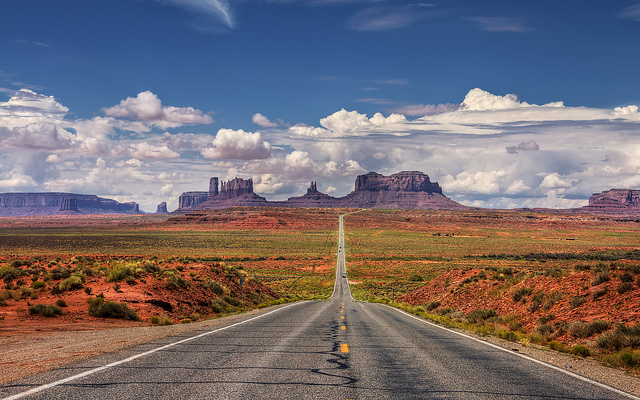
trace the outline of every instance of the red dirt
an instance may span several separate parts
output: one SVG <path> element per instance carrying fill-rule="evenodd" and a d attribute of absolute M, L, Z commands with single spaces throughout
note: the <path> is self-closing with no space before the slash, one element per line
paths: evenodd
<path fill-rule="evenodd" d="M 136 279 L 134 284 L 129 284 L 124 281 L 107 283 L 104 276 L 98 275 L 87 276 L 83 288 L 52 294 L 50 289 L 63 280 L 50 280 L 46 288 L 32 291 L 38 293 L 38 299 L 24 298 L 17 300 L 10 297 L 4 301 L 7 305 L 0 307 L 0 335 L 21 332 L 46 331 L 91 330 L 120 327 L 149 325 L 149 319 L 152 315 L 167 317 L 174 323 L 186 318 L 209 318 L 215 316 L 210 307 L 211 300 L 219 296 L 202 287 L 200 283 L 210 279 L 225 286 L 227 295 L 230 291 L 247 304 L 254 304 L 250 297 L 279 297 L 275 293 L 265 286 L 251 279 L 243 278 L 243 286 L 240 287 L 238 278 L 224 272 L 221 263 L 173 263 L 160 265 L 163 271 L 174 268 L 183 269 L 179 274 L 192 284 L 187 290 L 170 288 L 167 278 L 157 277 L 147 272 L 143 277 L 146 282 Z M 117 319 L 98 318 L 88 315 L 88 298 L 103 294 L 105 300 L 125 303 L 137 313 L 140 318 L 140 322 Z M 67 306 L 62 307 L 62 314 L 52 317 L 47 317 L 28 314 L 29 307 L 39 304 L 54 305 L 58 299 L 63 299 Z M 32 277 L 19 277 L 21 285 L 14 285 L 13 293 L 19 292 L 18 286 L 32 287 Z M 49 272 L 55 267 L 35 262 L 29 269 L 43 269 Z M 91 288 L 91 295 L 86 294 L 84 288 Z M 106 261 L 101 259 L 100 263 L 106 265 Z M 73 269 L 72 264 L 67 265 Z"/>
<path fill-rule="evenodd" d="M 526 279 L 514 285 L 492 279 L 481 279 L 476 282 L 461 285 L 465 279 L 477 276 L 483 270 L 477 269 L 470 270 L 453 270 L 445 272 L 415 291 L 398 298 L 398 302 L 406 302 L 413 305 L 423 305 L 432 301 L 441 301 L 440 308 L 451 308 L 466 313 L 481 309 L 494 309 L 500 316 L 517 316 L 526 330 L 533 331 L 539 324 L 539 317 L 551 314 L 556 315 L 551 323 L 580 321 L 585 322 L 601 319 L 616 323 L 620 322 L 629 325 L 640 324 L 640 288 L 635 282 L 631 291 L 619 295 L 616 289 L 621 282 L 617 276 L 593 288 L 590 282 L 594 275 L 592 272 L 573 272 L 566 276 L 559 277 L 537 276 Z M 541 307 L 531 312 L 532 296 L 541 292 L 546 294 L 543 304 L 551 293 L 558 291 L 563 297 L 546 310 Z M 514 301 L 513 296 L 519 288 L 531 287 L 532 293 L 518 302 Z M 571 310 L 569 304 L 575 296 L 584 296 L 587 302 Z M 593 292 L 604 287 L 608 288 L 607 293 L 595 300 L 590 297 Z M 572 340 L 568 335 L 557 339 Z"/>

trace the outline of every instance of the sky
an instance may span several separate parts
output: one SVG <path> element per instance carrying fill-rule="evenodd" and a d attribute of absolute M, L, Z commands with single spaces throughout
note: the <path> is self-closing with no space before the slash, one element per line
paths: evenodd
<path fill-rule="evenodd" d="M 586 205 L 590 194 L 613 188 L 640 189 L 640 1 L 562 0 L 511 1 L 443 0 L 424 1 L 379 0 L 0 0 L 0 192 L 73 192 L 137 202 L 145 212 L 154 212 L 158 203 L 166 200 L 169 210 L 177 208 L 179 195 L 186 191 L 207 191 L 209 178 L 253 178 L 255 192 L 273 201 L 304 194 L 313 179 L 321 191 L 340 198 L 353 190 L 356 176 L 373 170 L 386 175 L 405 170 L 420 170 L 439 183 L 447 196 L 466 205 L 493 208 L 540 207 L 565 208 Z"/>

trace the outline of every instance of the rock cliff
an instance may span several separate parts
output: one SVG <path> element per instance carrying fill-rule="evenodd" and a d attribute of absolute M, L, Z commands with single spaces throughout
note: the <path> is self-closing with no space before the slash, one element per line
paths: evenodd
<path fill-rule="evenodd" d="M 594 194 L 590 197 L 588 205 L 576 210 L 578 211 L 592 214 L 615 215 L 640 216 L 640 190 L 624 189 L 613 189 Z"/>
<path fill-rule="evenodd" d="M 168 214 L 167 206 L 166 202 L 161 202 L 157 207 L 156 214 Z"/>
<path fill-rule="evenodd" d="M 356 178 L 355 191 L 382 191 L 405 192 L 419 192 L 438 193 L 442 194 L 442 191 L 438 183 L 432 183 L 427 175 L 418 171 L 403 171 L 387 177 L 374 172 L 370 172 L 365 175 L 361 175 Z"/>
<path fill-rule="evenodd" d="M 138 204 L 134 202 L 126 203 L 121 203 L 111 199 L 102 198 L 94 195 L 86 195 L 69 193 L 51 192 L 49 193 L 0 193 L 0 216 L 56 215 L 75 214 L 105 214 L 109 213 L 130 214 L 135 214 L 140 213 Z"/>
<path fill-rule="evenodd" d="M 187 192 L 180 196 L 180 206 L 177 212 L 186 212 L 207 209 L 217 209 L 238 206 L 267 207 L 309 207 L 332 208 L 348 207 L 359 208 L 394 208 L 417 209 L 470 209 L 465 206 L 451 200 L 442 194 L 440 186 L 435 182 L 431 182 L 427 175 L 418 171 L 404 171 L 388 176 L 384 176 L 374 172 L 358 176 L 356 180 L 355 190 L 345 197 L 336 198 L 317 191 L 317 182 L 311 182 L 306 194 L 302 196 L 290 198 L 286 201 L 269 202 L 253 192 L 253 183 L 251 179 L 246 180 L 238 178 L 222 183 L 218 192 L 218 178 L 211 178 L 208 192 Z"/>

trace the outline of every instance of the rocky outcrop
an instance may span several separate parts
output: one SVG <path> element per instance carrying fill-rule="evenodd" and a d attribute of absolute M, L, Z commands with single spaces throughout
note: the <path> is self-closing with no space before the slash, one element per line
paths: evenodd
<path fill-rule="evenodd" d="M 56 215 L 75 214 L 106 214 L 110 213 L 127 214 L 135 214 L 140 213 L 138 204 L 134 202 L 126 203 L 121 203 L 111 199 L 102 198 L 94 195 L 87 195 L 68 193 L 51 192 L 49 193 L 0 193 L 0 216 Z"/>
<path fill-rule="evenodd" d="M 613 189 L 594 194 L 590 197 L 588 205 L 577 209 L 577 211 L 586 213 L 602 215 L 613 215 L 640 216 L 640 190 L 624 189 Z"/>
<path fill-rule="evenodd" d="M 355 189 L 356 192 L 365 191 L 381 191 L 404 192 L 417 192 L 438 193 L 442 194 L 442 191 L 438 183 L 432 183 L 427 175 L 418 171 L 403 171 L 387 177 L 374 172 L 370 172 L 365 175 L 361 175 L 356 178 Z"/>
<path fill-rule="evenodd" d="M 208 209 L 218 209 L 239 206 L 262 207 L 303 207 L 336 208 L 344 207 L 359 208 L 392 208 L 415 209 L 468 209 L 470 208 L 453 201 L 442 194 L 440 186 L 435 182 L 431 182 L 427 175 L 418 171 L 404 171 L 388 176 L 384 176 L 374 172 L 358 176 L 356 180 L 355 190 L 345 197 L 336 198 L 318 191 L 316 182 L 312 181 L 305 195 L 297 197 L 291 197 L 286 201 L 270 202 L 254 193 L 252 180 L 238 178 L 222 183 L 218 192 L 218 178 L 211 178 L 208 192 L 187 192 L 180 196 L 180 208 L 175 212 L 185 212 Z"/>
<path fill-rule="evenodd" d="M 185 209 L 192 208 L 206 201 L 209 196 L 209 192 L 184 192 L 179 197 L 179 206 L 178 204 L 179 209 Z"/>
<path fill-rule="evenodd" d="M 167 206 L 166 202 L 161 202 L 157 207 L 156 214 L 168 214 Z"/>

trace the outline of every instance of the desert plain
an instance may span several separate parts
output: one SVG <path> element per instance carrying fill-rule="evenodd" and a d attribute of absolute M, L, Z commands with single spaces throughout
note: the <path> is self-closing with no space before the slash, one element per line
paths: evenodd
<path fill-rule="evenodd" d="M 0 218 L 0 341 L 15 343 L 53 334 L 121 328 L 161 329 L 165 326 L 208 320 L 301 299 L 323 299 L 331 295 L 335 277 L 338 216 L 357 209 L 235 208 L 178 215 L 119 215 Z M 345 247 L 350 287 L 355 299 L 387 303 L 448 326 L 526 346 L 535 346 L 607 364 L 637 376 L 640 366 L 640 223 L 636 219 L 574 214 L 473 211 L 365 210 L 345 216 Z"/>

